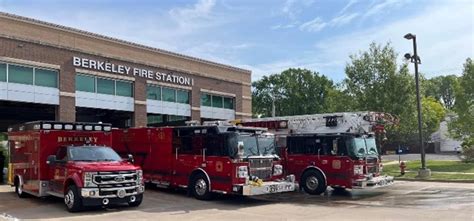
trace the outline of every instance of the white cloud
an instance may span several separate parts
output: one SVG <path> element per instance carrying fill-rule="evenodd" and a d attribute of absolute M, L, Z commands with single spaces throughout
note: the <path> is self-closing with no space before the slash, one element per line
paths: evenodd
<path fill-rule="evenodd" d="M 303 31 L 314 32 L 320 31 L 321 30 L 327 26 L 327 23 L 323 21 L 320 17 L 319 17 L 314 18 L 314 19 L 304 23 L 299 26 L 299 29 Z"/>
<path fill-rule="evenodd" d="M 340 10 L 341 11 L 337 14 L 342 14 L 346 12 L 351 6 L 358 2 L 358 0 L 349 0 L 348 4 L 346 4 L 344 8 Z"/>
<path fill-rule="evenodd" d="M 329 24 L 332 26 L 341 26 L 350 23 L 351 21 L 359 16 L 359 13 L 352 13 L 350 14 L 343 14 L 339 16 L 332 19 Z"/>
<path fill-rule="evenodd" d="M 269 28 L 272 30 L 287 29 L 296 27 L 299 23 L 300 22 L 296 21 L 288 24 L 280 24 L 272 26 Z"/>
<path fill-rule="evenodd" d="M 368 28 L 352 33 L 328 37 L 317 42 L 313 51 L 286 59 L 281 59 L 273 63 L 261 64 L 246 67 L 253 71 L 253 80 L 257 80 L 266 74 L 277 73 L 291 67 L 302 67 L 317 71 L 330 77 L 336 81 L 344 79 L 344 65 L 350 60 L 348 55 L 367 50 L 372 41 L 383 44 L 389 41 L 399 54 L 398 63 L 403 64 L 402 54 L 413 51 L 411 42 L 403 38 L 406 33 L 411 32 L 417 35 L 418 51 L 422 61 L 420 72 L 426 74 L 427 78 L 443 74 L 460 74 L 462 70 L 462 65 L 467 57 L 474 58 L 474 25 L 472 5 L 469 1 L 455 1 L 453 2 L 438 2 L 422 9 L 415 16 L 404 17 L 397 21 L 375 27 Z M 316 20 L 315 24 L 319 24 L 323 21 Z M 408 65 L 411 70 L 413 65 Z"/>
<path fill-rule="evenodd" d="M 386 0 L 378 4 L 371 6 L 363 16 L 363 17 L 367 17 L 375 15 L 380 13 L 384 11 L 384 10 L 396 8 L 401 6 L 407 3 L 409 1 L 407 0 Z"/>
<path fill-rule="evenodd" d="M 317 17 L 300 25 L 299 27 L 301 31 L 316 32 L 320 31 L 325 28 L 328 27 L 336 27 L 348 24 L 353 20 L 359 16 L 359 13 L 353 13 L 349 14 L 344 14 L 337 17 L 335 17 L 328 22 L 324 22 L 320 17 Z M 290 28 L 294 26 L 273 26 L 272 29 L 275 29 Z"/>
<path fill-rule="evenodd" d="M 320 41 L 316 45 L 316 49 L 319 53 L 319 56 L 328 60 L 338 60 L 342 62 L 348 61 L 348 55 L 367 49 L 369 44 L 373 41 L 384 44 L 389 40 L 399 54 L 399 63 L 403 62 L 401 56 L 407 52 L 412 52 L 412 43 L 403 38 L 406 33 L 411 32 L 417 35 L 419 54 L 422 60 L 422 65 L 420 65 L 420 71 L 428 76 L 432 76 L 440 70 L 452 70 L 452 73 L 460 73 L 462 68 L 462 64 L 466 58 L 474 56 L 473 44 L 474 35 L 473 31 L 474 24 L 472 19 L 473 13 L 470 8 L 460 2 L 450 2 L 445 4 L 433 5 L 421 11 L 415 16 L 381 26 L 368 29 L 352 33 L 333 37 Z M 343 68 L 335 66 L 330 69 L 337 70 L 343 75 Z"/>

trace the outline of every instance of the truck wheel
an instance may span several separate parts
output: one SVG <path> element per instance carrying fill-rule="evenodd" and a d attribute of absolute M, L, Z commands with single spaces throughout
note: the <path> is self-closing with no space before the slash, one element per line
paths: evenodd
<path fill-rule="evenodd" d="M 143 198 L 143 194 L 139 194 L 135 196 L 136 198 L 134 202 L 130 202 L 127 204 L 131 207 L 138 207 L 142 202 Z"/>
<path fill-rule="evenodd" d="M 64 202 L 69 212 L 76 212 L 82 210 L 83 206 L 82 205 L 82 199 L 80 195 L 76 186 L 74 185 L 70 185 L 67 190 L 64 196 Z"/>
<path fill-rule="evenodd" d="M 26 193 L 23 190 L 23 185 L 20 185 L 19 181 L 16 181 L 15 184 L 15 192 L 19 198 L 24 198 L 26 197 Z"/>
<path fill-rule="evenodd" d="M 209 200 L 212 198 L 212 194 L 209 190 L 209 182 L 204 174 L 200 173 L 193 177 L 190 183 L 190 187 L 191 192 L 196 199 L 203 200 Z"/>
<path fill-rule="evenodd" d="M 311 170 L 304 173 L 301 179 L 300 186 L 302 186 L 305 192 L 312 195 L 319 195 L 324 192 L 326 191 L 327 187 L 325 180 L 325 179 L 321 173 L 317 171 Z"/>

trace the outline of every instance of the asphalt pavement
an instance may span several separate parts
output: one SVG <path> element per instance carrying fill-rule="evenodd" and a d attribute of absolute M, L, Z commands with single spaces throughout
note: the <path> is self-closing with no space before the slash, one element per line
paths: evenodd
<path fill-rule="evenodd" d="M 41 199 L 32 197 L 24 199 L 17 198 L 10 186 L 0 186 L 0 220 L 34 219 L 51 220 L 167 220 L 274 220 L 385 220 L 454 220 L 474 220 L 474 184 L 421 182 L 396 181 L 394 185 L 378 189 L 345 191 L 334 192 L 329 190 L 327 194 L 319 196 L 313 196 L 298 192 L 257 197 L 221 196 L 212 201 L 200 201 L 190 197 L 183 191 L 147 189 L 143 204 L 137 208 L 130 208 L 123 206 L 107 209 L 99 208 L 77 213 L 70 213 L 66 211 L 61 199 L 50 197 Z"/>

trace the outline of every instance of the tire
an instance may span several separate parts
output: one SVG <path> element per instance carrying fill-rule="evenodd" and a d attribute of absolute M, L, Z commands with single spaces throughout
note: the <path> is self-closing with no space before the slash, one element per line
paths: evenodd
<path fill-rule="evenodd" d="M 140 195 L 136 195 L 136 200 L 134 202 L 130 202 L 127 204 L 131 207 L 136 207 L 140 206 L 140 205 L 142 202 L 143 198 L 143 194 L 138 194 Z"/>
<path fill-rule="evenodd" d="M 306 172 L 302 175 L 302 177 L 300 183 L 300 185 L 304 190 L 307 193 L 313 195 L 319 195 L 325 192 L 327 188 L 326 181 L 324 177 L 319 171 L 311 170 Z"/>
<path fill-rule="evenodd" d="M 71 212 L 77 212 L 82 210 L 83 208 L 82 200 L 81 196 L 78 191 L 77 187 L 74 185 L 70 185 L 64 195 L 64 202 L 68 211 Z"/>
<path fill-rule="evenodd" d="M 213 195 L 209 190 L 209 182 L 207 178 L 204 174 L 200 173 L 192 177 L 189 187 L 192 194 L 196 199 L 201 200 L 208 200 L 212 199 Z"/>
<path fill-rule="evenodd" d="M 23 191 L 23 185 L 18 184 L 20 183 L 18 179 L 15 182 L 15 192 L 19 198 L 24 198 L 28 195 Z"/>

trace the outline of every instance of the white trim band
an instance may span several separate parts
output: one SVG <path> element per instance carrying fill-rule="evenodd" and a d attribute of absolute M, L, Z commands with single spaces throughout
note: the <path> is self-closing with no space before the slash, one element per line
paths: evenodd
<path fill-rule="evenodd" d="M 235 94 L 223 92 L 217 91 L 212 90 L 204 89 L 201 88 L 200 91 L 203 92 L 212 94 L 217 95 L 219 95 L 231 97 L 236 97 L 236 95 Z"/>
<path fill-rule="evenodd" d="M 161 86 L 172 88 L 183 89 L 183 90 L 187 90 L 191 91 L 192 89 L 192 87 L 179 85 L 172 84 L 160 82 L 153 81 L 151 80 L 147 80 L 146 83 L 149 84 Z"/>
<path fill-rule="evenodd" d="M 59 94 L 60 96 L 71 97 L 75 97 L 75 93 L 69 92 L 60 91 Z"/>
<path fill-rule="evenodd" d="M 131 81 L 135 81 L 135 79 L 134 77 L 130 77 L 116 74 L 111 74 L 100 72 L 88 70 L 87 69 L 75 68 L 75 72 L 78 73 L 80 73 L 92 75 L 96 76 L 109 78 L 112 79 L 117 79 Z"/>
<path fill-rule="evenodd" d="M 37 67 L 39 68 L 43 67 L 44 68 L 55 69 L 59 71 L 60 67 L 60 65 L 51 64 L 39 62 L 32 61 L 14 58 L 8 57 L 0 57 L 0 61 L 8 63 L 13 63 L 20 64 Z"/>
<path fill-rule="evenodd" d="M 136 100 L 135 99 L 134 103 L 140 105 L 147 105 L 147 102 L 146 101 Z"/>
<path fill-rule="evenodd" d="M 252 113 L 237 112 L 235 112 L 236 115 L 245 116 L 251 117 L 252 115 Z"/>

